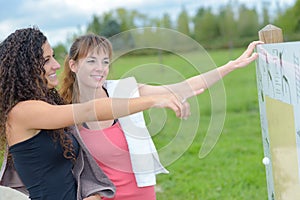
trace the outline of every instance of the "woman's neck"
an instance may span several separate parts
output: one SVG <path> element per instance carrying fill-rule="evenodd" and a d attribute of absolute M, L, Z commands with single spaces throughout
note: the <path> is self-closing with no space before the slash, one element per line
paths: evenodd
<path fill-rule="evenodd" d="M 79 99 L 81 103 L 84 102 L 86 102 L 92 100 L 96 98 L 104 98 L 108 97 L 108 96 L 105 90 L 102 85 L 102 87 L 94 88 L 81 87 L 80 90 L 80 97 Z M 105 121 L 100 121 L 90 122 L 86 122 L 87 127 L 92 130 L 99 130 L 110 127 L 113 124 L 114 120 L 109 120 Z"/>
<path fill-rule="evenodd" d="M 108 97 L 106 92 L 103 88 L 103 87 L 96 88 L 90 89 L 92 88 L 82 87 L 80 89 L 80 98 L 79 96 L 80 103 L 86 102 L 97 98 L 104 98 Z"/>

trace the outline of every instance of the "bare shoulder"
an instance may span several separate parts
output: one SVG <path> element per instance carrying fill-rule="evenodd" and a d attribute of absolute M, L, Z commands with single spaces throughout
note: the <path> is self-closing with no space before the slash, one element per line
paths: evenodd
<path fill-rule="evenodd" d="M 31 101 L 26 101 L 20 102 L 14 106 L 8 114 L 6 129 L 6 133 L 8 137 L 8 141 L 9 145 L 12 145 L 28 139 L 32 137 L 38 133 L 40 129 L 35 129 L 28 126 L 28 122 L 29 120 L 33 121 L 36 120 L 32 117 L 32 113 L 40 107 L 39 105 L 47 104 L 46 102 L 40 101 L 33 101 L 29 100 Z"/>
<path fill-rule="evenodd" d="M 23 101 L 16 104 L 11 110 L 8 114 L 8 116 L 7 123 L 14 127 L 18 127 L 20 129 L 29 130 L 33 130 L 40 129 L 42 128 L 37 125 L 40 123 L 39 120 L 44 119 L 48 119 L 49 122 L 49 116 L 54 116 L 49 110 L 54 106 L 46 102 L 39 100 L 26 100 L 28 101 Z"/>
<path fill-rule="evenodd" d="M 22 101 L 16 104 L 13 108 L 14 109 L 26 109 L 35 107 L 40 106 L 45 106 L 50 105 L 50 104 L 44 101 L 40 100 L 25 100 L 27 101 Z"/>
<path fill-rule="evenodd" d="M 12 116 L 13 118 L 20 117 L 25 117 L 36 111 L 41 111 L 41 109 L 44 109 L 49 106 L 49 104 L 43 101 L 35 100 L 26 100 L 28 101 L 23 101 L 16 104 L 11 110 L 8 115 L 9 115 L 10 119 Z"/>
<path fill-rule="evenodd" d="M 9 144 L 14 144 L 18 142 L 23 141 L 37 134 L 41 130 L 45 129 L 49 130 L 62 128 L 67 127 L 74 124 L 74 120 L 73 109 L 71 105 L 53 105 L 43 101 L 37 100 L 30 100 L 26 101 L 20 102 L 14 106 L 8 114 L 7 123 L 7 134 L 11 137 Z"/>
<path fill-rule="evenodd" d="M 73 105 L 53 105 L 41 100 L 29 100 L 27 101 L 20 102 L 14 106 L 8 115 L 8 122 L 17 126 L 21 126 L 23 129 L 28 130 L 53 129 L 57 129 L 66 127 L 74 124 Z"/>

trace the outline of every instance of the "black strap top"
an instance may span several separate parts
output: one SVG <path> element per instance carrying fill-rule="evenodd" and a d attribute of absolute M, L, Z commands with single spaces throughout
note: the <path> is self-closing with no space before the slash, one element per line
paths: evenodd
<path fill-rule="evenodd" d="M 29 192 L 31 200 L 75 200 L 77 188 L 75 180 L 72 173 L 73 163 L 70 159 L 66 159 L 63 154 L 63 150 L 59 140 L 54 141 L 51 135 L 51 131 L 42 130 L 35 136 L 25 141 L 16 144 L 10 147 L 9 151 L 12 155 L 14 165 L 21 179 Z M 78 156 L 78 144 L 75 138 L 72 135 L 73 145 L 76 153 Z"/>

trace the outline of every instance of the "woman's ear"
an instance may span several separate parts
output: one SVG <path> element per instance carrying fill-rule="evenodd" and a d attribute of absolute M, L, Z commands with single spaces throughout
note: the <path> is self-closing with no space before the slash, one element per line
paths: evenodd
<path fill-rule="evenodd" d="M 69 62 L 69 66 L 71 71 L 75 73 L 77 73 L 78 69 L 76 62 L 74 60 L 70 59 Z"/>

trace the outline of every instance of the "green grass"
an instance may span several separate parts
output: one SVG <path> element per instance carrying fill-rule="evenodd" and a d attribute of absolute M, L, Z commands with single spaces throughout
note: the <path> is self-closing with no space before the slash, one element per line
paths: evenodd
<path fill-rule="evenodd" d="M 197 99 L 198 104 L 200 104 L 200 114 L 199 127 L 196 134 L 191 143 L 182 154 L 167 167 L 170 172 L 168 175 L 158 175 L 157 182 L 157 186 L 158 190 L 157 195 L 157 200 L 187 199 L 220 200 L 240 200 L 267 199 L 266 179 L 264 166 L 261 161 L 263 157 L 263 153 L 257 96 L 255 68 L 255 63 L 251 63 L 247 68 L 240 69 L 233 72 L 223 79 L 226 93 L 226 117 L 221 136 L 211 152 L 205 157 L 200 159 L 198 155 L 202 143 L 210 122 L 210 108 L 211 104 L 209 92 L 200 95 Z M 146 82 L 152 79 L 154 83 L 170 83 L 175 80 L 179 80 L 198 74 L 188 62 L 177 56 L 173 55 L 164 55 L 160 60 L 158 56 L 138 57 L 123 57 L 117 60 L 114 64 L 112 77 L 116 78 L 133 75 L 141 82 Z M 178 132 L 178 128 L 181 123 L 171 112 L 167 112 L 168 114 L 165 126 L 153 138 L 156 145 L 159 150 L 167 146 L 174 138 Z M 230 60 L 238 57 L 243 50 L 238 49 L 230 51 L 215 51 L 209 53 L 215 63 L 219 66 Z M 152 65 L 153 71 L 150 70 L 145 73 L 145 63 L 157 63 Z M 159 65 L 172 66 L 174 70 L 164 70 Z M 209 64 L 209 62 L 201 62 L 201 58 L 206 59 L 201 54 L 199 65 Z M 159 120 L 153 120 L 150 124 L 155 127 L 155 123 L 160 124 Z M 145 112 L 145 118 L 149 121 L 149 112 Z M 187 135 L 195 130 L 185 129 Z M 174 154 L 178 153 L 176 148 L 181 148 L 175 145 Z M 139 71 L 139 67 L 144 68 L 144 73 Z M 206 71 L 204 67 L 199 67 L 200 71 Z M 155 111 L 150 111 L 151 114 L 155 116 Z M 179 74 L 171 73 L 176 70 Z M 173 151 L 170 150 L 170 156 L 172 156 Z M 163 155 L 162 162 L 166 159 Z M 162 112 L 157 111 L 159 116 Z M 195 107 L 191 107 L 193 112 Z"/>

